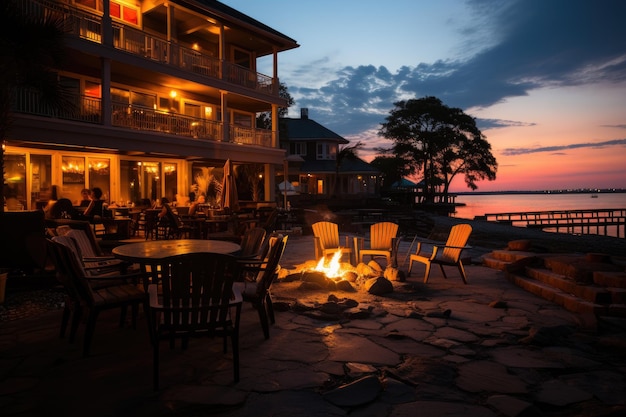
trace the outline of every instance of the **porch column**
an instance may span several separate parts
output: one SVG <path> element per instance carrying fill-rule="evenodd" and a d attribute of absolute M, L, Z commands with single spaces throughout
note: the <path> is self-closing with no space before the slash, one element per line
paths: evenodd
<path fill-rule="evenodd" d="M 103 6 L 102 29 L 102 44 L 108 46 L 113 46 L 113 33 L 112 20 L 110 16 L 110 0 L 103 0 Z"/>
<path fill-rule="evenodd" d="M 264 164 L 264 193 L 266 201 L 276 201 L 275 188 L 275 168 L 273 164 Z"/>
<path fill-rule="evenodd" d="M 230 142 L 230 118 L 229 114 L 230 112 L 228 108 L 228 97 L 227 99 L 228 92 L 224 90 L 220 90 L 221 102 L 222 131 L 222 142 Z"/>
<path fill-rule="evenodd" d="M 111 87 L 111 59 L 102 57 L 101 60 L 101 108 L 102 125 L 106 126 L 111 126 L 112 122 L 112 110 Z"/>

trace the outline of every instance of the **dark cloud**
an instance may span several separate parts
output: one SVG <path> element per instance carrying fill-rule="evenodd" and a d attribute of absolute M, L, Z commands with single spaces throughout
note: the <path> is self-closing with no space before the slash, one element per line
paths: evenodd
<path fill-rule="evenodd" d="M 447 105 L 464 109 L 487 107 L 513 97 L 525 96 L 531 90 L 543 87 L 575 86 L 590 83 L 616 83 L 626 80 L 626 24 L 622 21 L 626 15 L 626 1 L 620 0 L 521 0 L 515 1 L 467 0 L 478 17 L 474 22 L 476 26 L 462 29 L 469 35 L 467 49 L 479 51 L 473 55 L 456 60 L 409 64 L 392 73 L 384 67 L 367 66 L 345 67 L 329 78 L 328 68 L 324 68 L 324 78 L 331 79 L 320 88 L 288 87 L 299 106 L 311 109 L 311 117 L 343 136 L 378 128 L 392 108 L 395 101 L 432 95 L 438 97 Z M 484 128 L 516 125 L 513 121 L 484 120 L 480 122 Z M 469 42 L 480 42 L 488 47 L 481 49 Z"/>
<path fill-rule="evenodd" d="M 535 126 L 537 123 L 528 123 L 524 122 L 507 120 L 497 119 L 488 119 L 480 118 L 476 120 L 477 126 L 482 130 L 509 127 L 526 127 Z"/>
<path fill-rule="evenodd" d="M 551 152 L 560 155 L 565 155 L 565 153 L 560 151 L 585 148 L 601 148 L 615 146 L 626 146 L 626 139 L 617 139 L 606 141 L 593 143 L 593 142 L 564 145 L 529 148 L 506 148 L 501 153 L 507 156 L 513 156 L 536 153 Z"/>

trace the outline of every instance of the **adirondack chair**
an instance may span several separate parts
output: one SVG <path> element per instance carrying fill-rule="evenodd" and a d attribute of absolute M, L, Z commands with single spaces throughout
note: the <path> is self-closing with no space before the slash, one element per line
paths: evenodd
<path fill-rule="evenodd" d="M 396 236 L 399 228 L 398 224 L 391 222 L 379 222 L 370 226 L 370 244 L 369 248 L 364 248 L 364 238 L 360 237 L 355 237 L 355 248 L 359 262 L 363 262 L 363 257 L 368 256 L 372 259 L 383 256 L 385 257 L 387 266 L 397 266 L 397 250 L 401 237 Z"/>
<path fill-rule="evenodd" d="M 443 265 L 457 266 L 464 283 L 467 284 L 467 279 L 461 258 L 462 251 L 467 248 L 466 244 L 473 228 L 468 224 L 457 224 L 452 227 L 445 245 L 434 245 L 431 253 L 422 252 L 422 242 L 418 242 L 416 253 L 410 255 L 410 262 L 407 276 L 410 276 L 412 268 L 414 262 L 424 263 L 426 267 L 424 278 L 424 284 L 428 281 L 430 270 L 432 264 L 438 264 L 445 278 L 447 278 Z"/>
<path fill-rule="evenodd" d="M 322 221 L 313 224 L 312 227 L 315 242 L 315 258 L 319 259 L 333 254 L 339 250 L 342 252 L 342 256 L 347 253 L 351 259 L 352 257 L 353 251 L 349 244 L 347 235 L 345 238 L 344 245 L 342 245 L 342 240 L 339 233 L 338 226 L 336 223 Z"/>

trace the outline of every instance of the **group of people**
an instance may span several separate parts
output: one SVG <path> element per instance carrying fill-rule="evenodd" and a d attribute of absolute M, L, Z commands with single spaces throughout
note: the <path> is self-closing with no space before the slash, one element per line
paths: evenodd
<path fill-rule="evenodd" d="M 82 212 L 76 208 L 70 199 L 66 198 L 58 198 L 58 187 L 53 185 L 51 198 L 44 210 L 46 217 L 53 219 L 60 219 L 62 218 L 76 220 L 92 220 L 97 216 L 103 217 L 104 205 L 105 201 L 102 199 L 103 195 L 102 189 L 95 187 L 92 189 L 83 189 L 81 192 L 82 199 L 78 206 L 86 208 Z"/>

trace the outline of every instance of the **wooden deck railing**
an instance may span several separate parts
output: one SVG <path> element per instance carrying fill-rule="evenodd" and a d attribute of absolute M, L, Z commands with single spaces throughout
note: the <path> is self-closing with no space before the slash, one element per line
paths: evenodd
<path fill-rule="evenodd" d="M 511 224 L 518 226 L 524 226 L 529 228 L 552 229 L 558 232 L 563 231 L 572 234 L 595 234 L 609 236 L 614 236 L 620 238 L 626 238 L 626 209 L 590 209 L 586 210 L 570 210 L 523 212 L 499 213 L 484 214 L 485 220 Z"/>

